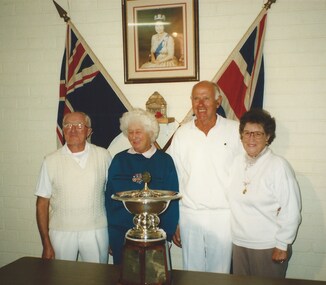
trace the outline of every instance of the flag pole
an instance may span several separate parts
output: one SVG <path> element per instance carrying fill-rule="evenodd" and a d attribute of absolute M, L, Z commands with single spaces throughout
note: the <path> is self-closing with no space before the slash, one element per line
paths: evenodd
<path fill-rule="evenodd" d="M 66 23 L 69 24 L 82 43 L 85 49 L 94 62 L 98 67 L 100 71 L 103 75 L 105 79 L 109 82 L 112 88 L 128 111 L 132 110 L 133 108 L 132 106 L 120 89 L 116 84 L 112 78 L 94 53 L 89 46 L 77 29 L 71 21 L 69 16 L 67 12 L 58 4 L 53 0 L 53 2 L 61 18 L 63 18 Z"/>
<path fill-rule="evenodd" d="M 264 4 L 264 8 L 267 10 L 270 9 L 271 5 L 277 1 L 275 0 L 269 0 Z"/>
<path fill-rule="evenodd" d="M 63 18 L 65 22 L 67 22 L 71 19 L 70 18 L 65 10 L 53 0 L 53 2 L 61 18 Z"/>

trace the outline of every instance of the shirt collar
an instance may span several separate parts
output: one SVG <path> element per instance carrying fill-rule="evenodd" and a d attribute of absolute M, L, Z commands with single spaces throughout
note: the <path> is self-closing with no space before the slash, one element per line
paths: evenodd
<path fill-rule="evenodd" d="M 72 153 L 68 146 L 67 147 L 67 143 L 65 143 L 62 149 L 63 152 L 67 154 L 74 155 L 80 155 L 84 153 L 85 153 L 85 154 L 89 152 L 89 147 L 90 149 L 89 143 L 86 141 L 85 147 L 83 151 L 76 153 Z"/>
<path fill-rule="evenodd" d="M 130 148 L 128 151 L 129 154 L 140 154 L 147 158 L 151 158 L 153 156 L 157 149 L 156 148 L 154 145 L 151 145 L 151 148 L 147 151 L 143 153 L 139 153 L 134 150 L 133 148 Z"/>
<path fill-rule="evenodd" d="M 270 151 L 269 147 L 268 146 L 264 146 L 266 147 L 255 157 L 250 157 L 246 152 L 245 157 L 246 162 L 248 165 L 252 165 L 255 164 L 256 161 Z"/>
<path fill-rule="evenodd" d="M 196 119 L 198 118 L 194 115 L 192 119 L 192 128 L 197 128 L 196 123 Z M 217 127 L 220 123 L 221 119 L 220 120 L 221 116 L 220 116 L 217 114 L 216 113 L 217 117 L 216 122 L 214 126 L 213 127 L 213 128 Z"/>

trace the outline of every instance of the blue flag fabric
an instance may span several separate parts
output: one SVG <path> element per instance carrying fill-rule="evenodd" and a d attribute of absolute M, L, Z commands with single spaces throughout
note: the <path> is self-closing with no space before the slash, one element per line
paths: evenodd
<path fill-rule="evenodd" d="M 67 27 L 66 46 L 62 62 L 60 82 L 60 95 L 57 120 L 57 136 L 59 145 L 64 145 L 64 139 L 62 129 L 62 120 L 65 114 L 75 111 L 82 111 L 89 115 L 92 121 L 92 128 L 93 132 L 91 138 L 92 143 L 102 147 L 107 148 L 115 137 L 120 133 L 119 124 L 119 120 L 123 113 L 127 111 L 126 107 L 122 102 L 110 83 L 106 79 L 100 70 L 98 64 L 95 64 L 91 56 L 87 51 L 80 38 L 79 39 L 70 24 L 68 23 Z"/>

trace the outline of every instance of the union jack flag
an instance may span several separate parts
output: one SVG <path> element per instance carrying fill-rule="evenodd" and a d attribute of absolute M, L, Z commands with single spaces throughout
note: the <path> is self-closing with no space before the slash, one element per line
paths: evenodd
<path fill-rule="evenodd" d="M 75 111 L 82 111 L 91 116 L 93 133 L 91 137 L 91 142 L 99 146 L 107 148 L 115 137 L 120 133 L 119 125 L 119 119 L 123 113 L 132 108 L 128 101 L 124 97 L 121 92 L 90 49 L 71 22 L 67 22 L 66 46 L 61 67 L 60 88 L 60 95 L 57 120 L 57 131 L 58 145 L 64 145 L 64 139 L 62 129 L 62 121 L 65 114 Z"/>
<path fill-rule="evenodd" d="M 223 98 L 221 107 L 218 109 L 218 113 L 228 118 L 238 120 L 242 115 L 245 112 L 251 108 L 262 108 L 263 104 L 264 86 L 263 44 L 265 33 L 267 14 L 267 9 L 264 8 L 249 28 L 246 33 L 234 49 L 218 72 L 211 81 L 216 83 L 220 88 Z"/>

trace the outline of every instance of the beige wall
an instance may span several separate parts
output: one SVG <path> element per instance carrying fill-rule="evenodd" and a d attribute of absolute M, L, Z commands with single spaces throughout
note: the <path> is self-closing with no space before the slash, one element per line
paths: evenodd
<path fill-rule="evenodd" d="M 60 66 L 64 47 L 65 25 L 51 1 L 23 0 L 0 0 L 0 7 L 0 151 L 0 267 L 22 256 L 41 256 L 41 246 L 35 221 L 35 203 L 34 190 L 43 155 L 56 148 L 55 130 Z M 326 85 L 326 0 L 278 0 L 269 12 L 265 45 L 266 88 L 264 106 L 277 118 L 277 138 L 271 147 L 279 154 L 287 158 L 295 169 L 301 187 L 303 203 L 303 219 L 294 248 L 294 253 L 288 271 L 288 277 L 295 278 L 326 280 L 326 248 L 324 240 L 326 236 Z M 190 108 L 189 95 L 193 82 L 125 85 L 123 77 L 122 31 L 121 22 L 121 0 L 62 0 L 57 2 L 68 11 L 74 23 L 114 80 L 134 107 L 144 107 L 146 100 L 155 91 L 160 92 L 168 102 L 168 115 L 181 121 Z M 201 79 L 211 79 L 259 12 L 264 1 L 256 0 L 199 0 L 200 65 Z M 180 250 L 173 249 L 173 263 L 175 268 L 181 268 Z M 167 139 L 175 125 L 162 127 L 161 140 Z M 114 146 L 116 152 L 120 146 Z"/>

